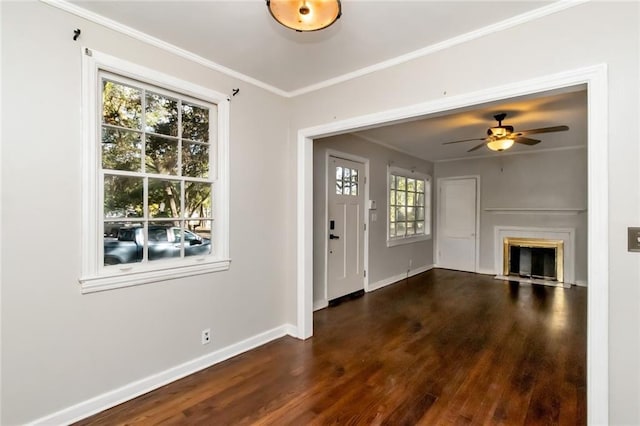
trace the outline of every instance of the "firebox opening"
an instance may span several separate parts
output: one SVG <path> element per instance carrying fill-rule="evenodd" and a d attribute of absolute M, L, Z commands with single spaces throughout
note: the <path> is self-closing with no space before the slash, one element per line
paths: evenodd
<path fill-rule="evenodd" d="M 504 246 L 503 257 L 503 276 L 513 276 L 530 279 L 538 279 L 546 281 L 564 282 L 564 242 L 559 240 L 532 238 L 522 238 L 506 237 L 503 242 Z"/>
<path fill-rule="evenodd" d="M 557 281 L 556 264 L 555 266 L 556 254 L 556 248 L 536 248 L 530 247 L 510 246 L 510 260 L 509 275 L 514 275 L 529 278 L 536 278 L 548 280 Z"/>

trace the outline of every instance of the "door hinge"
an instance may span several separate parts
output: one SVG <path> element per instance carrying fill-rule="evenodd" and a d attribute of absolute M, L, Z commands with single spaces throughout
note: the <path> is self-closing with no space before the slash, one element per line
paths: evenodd
<path fill-rule="evenodd" d="M 367 274 L 366 270 L 362 271 L 364 272 L 364 276 L 366 279 Z"/>
<path fill-rule="evenodd" d="M 364 230 L 365 232 L 367 228 L 367 227 L 366 223 L 363 224 Z"/>

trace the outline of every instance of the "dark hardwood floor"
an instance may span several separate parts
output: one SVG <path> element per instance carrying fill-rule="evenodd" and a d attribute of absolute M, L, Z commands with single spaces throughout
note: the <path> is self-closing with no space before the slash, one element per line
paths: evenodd
<path fill-rule="evenodd" d="M 433 270 L 364 296 L 314 313 L 314 337 L 306 341 L 285 337 L 197 373 L 78 423 L 82 425 L 153 424 L 243 425 L 248 424 L 303 425 L 309 424 L 364 425 L 374 424 L 395 425 L 501 424 L 508 425 L 586 425 L 586 333 L 587 289 L 575 287 L 568 289 L 502 282 L 487 276 L 444 270 Z"/>

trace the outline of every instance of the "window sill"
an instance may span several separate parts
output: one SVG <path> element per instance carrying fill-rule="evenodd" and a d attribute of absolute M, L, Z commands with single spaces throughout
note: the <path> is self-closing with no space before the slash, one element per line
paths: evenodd
<path fill-rule="evenodd" d="M 387 247 L 391 247 L 408 244 L 429 240 L 431 239 L 431 235 L 420 235 L 422 236 L 418 236 L 389 240 L 388 239 L 386 243 Z"/>
<path fill-rule="evenodd" d="M 230 268 L 231 259 L 211 261 L 205 263 L 199 260 L 197 264 L 168 265 L 163 268 L 156 268 L 144 270 L 125 272 L 118 271 L 117 273 L 106 275 L 81 277 L 79 281 L 81 285 L 81 293 L 85 294 L 150 283 L 204 274 L 227 270 Z"/>

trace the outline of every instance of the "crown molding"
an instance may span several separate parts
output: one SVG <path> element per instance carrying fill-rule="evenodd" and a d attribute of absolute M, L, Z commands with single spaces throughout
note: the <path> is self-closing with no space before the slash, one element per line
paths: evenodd
<path fill-rule="evenodd" d="M 467 157 L 460 157 L 445 159 L 435 160 L 431 160 L 432 162 L 437 163 L 441 163 L 459 161 L 477 160 L 479 159 L 494 158 L 498 156 L 506 156 L 529 155 L 543 153 L 563 151 L 576 150 L 586 149 L 588 147 L 585 145 L 576 145 L 572 146 L 541 149 L 516 152 L 495 152 L 487 154 L 481 155 L 475 155 Z"/>
<path fill-rule="evenodd" d="M 430 160 L 426 160 L 422 158 L 417 156 L 416 154 L 395 146 L 391 144 L 381 141 L 378 139 L 365 135 L 361 134 L 357 132 L 348 133 L 348 134 L 365 141 L 381 146 L 399 153 L 401 153 L 409 156 L 415 158 L 425 161 L 432 161 Z"/>
<path fill-rule="evenodd" d="M 41 2 L 88 20 L 92 22 L 133 38 L 140 41 L 204 66 L 210 69 L 253 85 L 259 87 L 272 93 L 284 97 L 291 97 L 289 93 L 278 88 L 209 60 L 201 56 L 123 24 L 73 4 L 65 0 L 40 0 Z"/>
<path fill-rule="evenodd" d="M 561 0 L 478 29 L 382 62 L 292 91 L 286 91 L 249 76 L 233 70 L 201 56 L 123 24 L 73 4 L 66 0 L 39 0 L 43 3 L 70 13 L 181 57 L 199 64 L 213 70 L 261 88 L 277 95 L 287 98 L 291 98 L 310 93 L 382 70 L 416 59 L 432 54 L 436 52 L 532 21 L 590 1 L 591 0 Z"/>
<path fill-rule="evenodd" d="M 315 91 L 382 70 L 429 55 L 442 50 L 480 38 L 490 34 L 499 32 L 570 8 L 591 1 L 589 0 L 561 0 L 550 4 L 481 28 L 408 53 L 358 70 L 299 89 L 288 92 L 288 97 L 294 97 Z"/>

